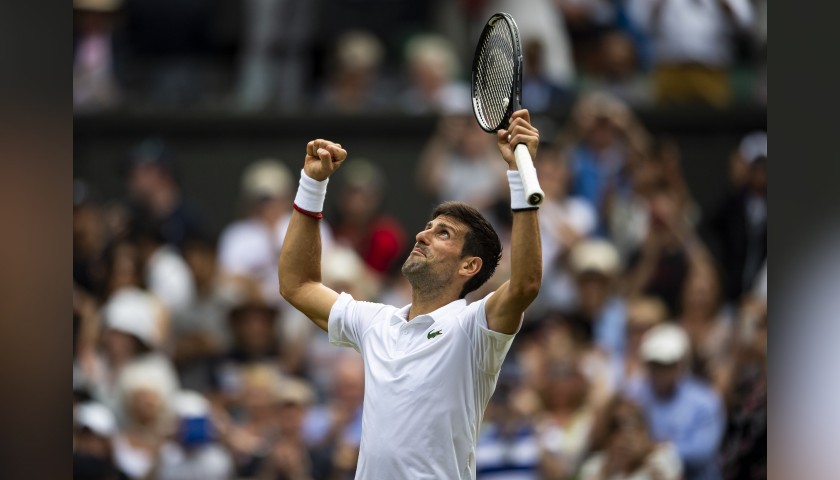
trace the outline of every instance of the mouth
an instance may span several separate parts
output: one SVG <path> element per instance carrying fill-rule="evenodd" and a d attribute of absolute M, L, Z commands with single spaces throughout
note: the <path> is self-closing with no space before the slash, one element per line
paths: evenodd
<path fill-rule="evenodd" d="M 410 255 L 419 255 L 425 257 L 426 255 L 419 247 L 415 247 L 411 252 Z"/>

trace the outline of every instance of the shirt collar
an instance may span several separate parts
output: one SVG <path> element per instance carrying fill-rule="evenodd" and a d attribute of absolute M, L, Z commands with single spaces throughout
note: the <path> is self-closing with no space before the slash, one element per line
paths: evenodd
<path fill-rule="evenodd" d="M 417 316 L 411 322 L 425 323 L 424 319 L 429 318 L 428 324 L 432 324 L 463 309 L 467 304 L 466 299 L 458 299 L 435 310 L 427 314 Z M 391 317 L 390 322 L 391 326 L 400 323 L 408 323 L 407 316 L 410 310 L 411 303 L 397 310 Z"/>

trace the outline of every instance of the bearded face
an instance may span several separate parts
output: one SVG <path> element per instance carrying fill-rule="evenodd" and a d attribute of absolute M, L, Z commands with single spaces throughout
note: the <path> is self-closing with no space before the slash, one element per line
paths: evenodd
<path fill-rule="evenodd" d="M 426 225 L 426 229 L 417 234 L 417 242 L 403 265 L 401 270 L 415 290 L 426 293 L 431 293 L 443 290 L 453 281 L 462 258 L 461 254 L 466 228 L 444 217 L 439 217 Z"/>

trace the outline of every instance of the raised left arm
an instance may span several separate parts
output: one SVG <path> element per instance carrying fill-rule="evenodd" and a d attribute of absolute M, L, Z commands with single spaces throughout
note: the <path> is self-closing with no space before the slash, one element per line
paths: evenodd
<path fill-rule="evenodd" d="M 511 240 L 511 278 L 499 287 L 486 303 L 486 315 L 489 328 L 500 333 L 513 334 L 518 330 L 525 310 L 537 296 L 540 288 L 542 271 L 541 248 L 538 209 L 513 211 L 513 220 Z M 531 125 L 528 111 L 523 109 L 513 113 L 509 129 L 497 132 L 498 147 L 509 167 L 509 178 L 512 170 L 515 182 L 518 175 L 513 149 L 519 143 L 526 144 L 532 159 L 535 159 L 539 141 L 539 132 Z M 520 193 L 524 198 L 524 191 L 512 192 L 512 196 Z"/>

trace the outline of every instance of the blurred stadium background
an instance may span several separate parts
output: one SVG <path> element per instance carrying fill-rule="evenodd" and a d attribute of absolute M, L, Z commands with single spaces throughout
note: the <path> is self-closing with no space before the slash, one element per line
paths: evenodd
<path fill-rule="evenodd" d="M 598 478 L 607 464 L 629 479 L 633 465 L 643 465 L 634 478 L 766 478 L 766 200 L 767 160 L 766 0 L 167 0 L 74 0 L 73 76 L 74 120 L 74 468 L 78 478 L 313 478 L 352 478 L 358 449 L 362 380 L 359 355 L 328 346 L 324 335 L 282 301 L 276 290 L 276 261 L 307 140 L 318 137 L 339 141 L 351 158 L 330 185 L 324 218 L 324 282 L 361 300 L 408 303 L 398 269 L 433 206 L 444 199 L 466 200 L 484 211 L 504 237 L 509 226 L 508 193 L 493 137 L 478 129 L 469 102 L 469 73 L 475 39 L 492 12 L 509 11 L 519 24 L 525 51 L 523 99 L 543 137 L 537 169 L 549 199 L 541 211 L 545 283 L 510 353 L 482 427 L 477 458 L 478 478 Z M 679 394 L 664 404 L 645 395 L 652 379 L 673 362 L 679 365 Z M 505 281 L 505 260 L 491 284 Z"/>

